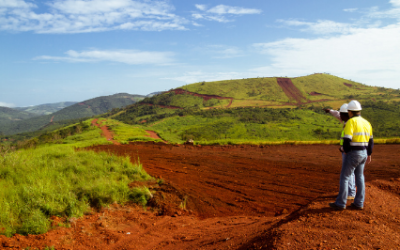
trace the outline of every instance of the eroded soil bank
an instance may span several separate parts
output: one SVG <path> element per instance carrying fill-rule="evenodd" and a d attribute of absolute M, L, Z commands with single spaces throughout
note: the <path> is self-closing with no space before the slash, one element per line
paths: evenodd
<path fill-rule="evenodd" d="M 398 158 L 400 154 L 400 145 L 375 145 L 372 163 L 366 167 L 365 175 L 367 182 L 365 210 L 361 211 L 347 209 L 341 212 L 333 211 L 327 207 L 328 203 L 334 201 L 338 188 L 341 159 L 337 146 L 330 145 L 272 146 L 259 147 L 255 146 L 178 146 L 159 143 L 133 143 L 128 145 L 112 145 L 92 147 L 91 150 L 108 152 L 121 155 L 129 155 L 132 161 L 140 160 L 147 173 L 163 179 L 166 184 L 147 183 L 151 189 L 157 191 L 147 211 L 133 205 L 120 206 L 114 205 L 99 212 L 94 212 L 80 219 L 71 221 L 72 228 L 56 228 L 44 235 L 26 237 L 17 235 L 9 239 L 0 236 L 0 245 L 6 249 L 11 247 L 20 248 L 30 246 L 38 247 L 53 246 L 57 249 L 400 249 L 400 162 Z"/>

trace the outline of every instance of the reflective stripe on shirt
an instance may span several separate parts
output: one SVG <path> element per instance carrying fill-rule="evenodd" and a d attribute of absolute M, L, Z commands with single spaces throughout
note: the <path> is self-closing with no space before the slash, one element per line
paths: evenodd
<path fill-rule="evenodd" d="M 370 133 L 364 132 L 359 132 L 352 134 L 355 136 L 362 136 L 360 135 L 370 136 Z"/>
<path fill-rule="evenodd" d="M 368 146 L 368 142 L 350 142 L 350 146 Z"/>

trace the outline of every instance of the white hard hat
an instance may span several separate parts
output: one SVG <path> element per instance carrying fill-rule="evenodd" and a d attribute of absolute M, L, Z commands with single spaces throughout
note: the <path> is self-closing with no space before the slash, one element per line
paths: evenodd
<path fill-rule="evenodd" d="M 339 112 L 342 113 L 348 113 L 348 104 L 346 103 L 344 104 L 340 107 L 340 108 Z"/>
<path fill-rule="evenodd" d="M 349 102 L 347 110 L 348 109 L 350 111 L 361 111 L 362 109 L 361 105 L 358 101 L 354 100 L 353 100 Z"/>

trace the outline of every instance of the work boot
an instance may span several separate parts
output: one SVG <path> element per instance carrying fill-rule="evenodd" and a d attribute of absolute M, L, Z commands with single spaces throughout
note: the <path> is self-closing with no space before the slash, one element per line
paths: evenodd
<path fill-rule="evenodd" d="M 354 203 L 351 203 L 350 207 L 353 209 L 358 210 L 363 210 L 363 207 L 356 206 Z"/>
<path fill-rule="evenodd" d="M 337 203 L 332 202 L 334 203 L 329 203 L 329 205 L 332 209 L 337 210 L 344 210 L 347 208 L 345 207 L 341 207 L 337 205 L 335 204 Z"/>

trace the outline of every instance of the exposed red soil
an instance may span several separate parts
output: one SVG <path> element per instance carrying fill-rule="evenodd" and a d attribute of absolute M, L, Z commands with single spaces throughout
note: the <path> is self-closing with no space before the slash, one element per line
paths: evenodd
<path fill-rule="evenodd" d="M 311 92 L 308 94 L 314 96 L 323 95 L 323 94 L 316 92 L 312 91 L 314 92 Z"/>
<path fill-rule="evenodd" d="M 158 139 L 162 140 L 156 132 L 150 130 L 146 130 L 146 131 L 149 135 L 149 137 L 154 139 Z"/>
<path fill-rule="evenodd" d="M 341 212 L 333 211 L 327 207 L 328 203 L 334 201 L 338 188 L 341 159 L 337 146 L 329 145 L 235 146 L 182 146 L 148 143 L 133 143 L 128 145 L 112 145 L 91 147 L 96 151 L 104 151 L 121 155 L 129 155 L 133 161 L 139 157 L 144 169 L 150 174 L 164 179 L 167 183 L 159 186 L 155 183 L 148 183 L 151 189 L 157 191 L 150 203 L 150 210 L 146 211 L 133 205 L 120 206 L 114 205 L 98 213 L 92 213 L 71 222 L 72 227 L 55 229 L 46 234 L 37 236 L 15 236 L 11 238 L 0 237 L 0 246 L 38 247 L 53 246 L 57 249 L 355 249 L 400 249 L 400 164 L 398 158 L 400 151 L 400 145 L 376 145 L 374 149 L 373 162 L 366 167 L 365 173 L 367 184 L 365 209 L 361 211 L 347 209 Z M 185 209 L 178 208 L 186 201 Z"/>
<path fill-rule="evenodd" d="M 306 100 L 306 99 L 300 91 L 292 82 L 290 78 L 277 78 L 278 85 L 282 88 L 285 94 L 286 94 L 288 98 L 297 101 L 295 102 L 300 103 L 303 101 L 301 100 Z"/>
<path fill-rule="evenodd" d="M 232 97 L 230 100 L 230 103 L 225 107 L 228 108 L 232 105 L 233 99 Z"/>
<path fill-rule="evenodd" d="M 352 84 L 347 83 L 343 83 L 344 85 L 348 87 L 352 87 Z"/>
<path fill-rule="evenodd" d="M 113 135 L 112 131 L 111 131 L 106 127 L 108 126 L 102 126 L 98 123 L 98 119 L 93 119 L 91 123 L 92 123 L 92 125 L 99 127 L 102 131 L 104 137 L 106 137 L 106 139 L 112 142 L 113 142 L 114 145 L 119 145 L 121 144 L 117 141 L 113 139 Z"/>

